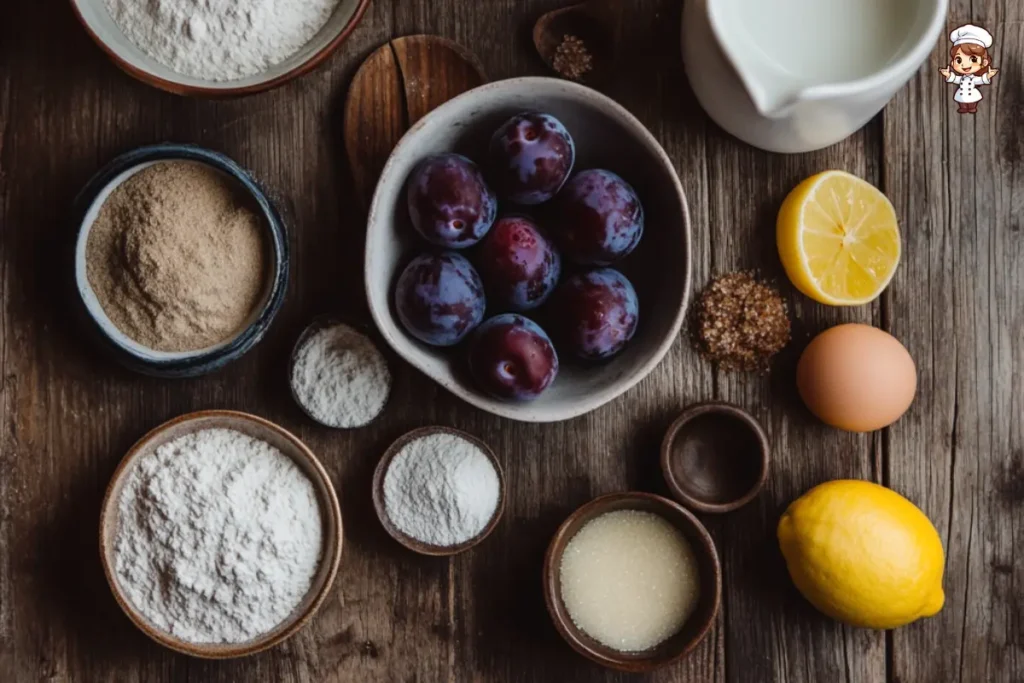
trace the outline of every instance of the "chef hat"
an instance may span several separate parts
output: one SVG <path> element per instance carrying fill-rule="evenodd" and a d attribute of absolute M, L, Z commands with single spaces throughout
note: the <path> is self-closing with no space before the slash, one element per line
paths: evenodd
<path fill-rule="evenodd" d="M 989 32 L 982 28 L 971 24 L 967 24 L 955 29 L 950 35 L 950 39 L 954 46 L 965 44 L 974 44 L 979 45 L 987 49 L 993 44 L 993 40 L 992 36 Z"/>

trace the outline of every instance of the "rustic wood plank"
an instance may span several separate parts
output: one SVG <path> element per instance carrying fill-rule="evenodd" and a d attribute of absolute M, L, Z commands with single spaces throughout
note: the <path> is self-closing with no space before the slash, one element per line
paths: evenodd
<path fill-rule="evenodd" d="M 6 293 L 10 291 L 13 284 L 5 259 L 0 256 L 0 678 L 13 681 L 16 671 L 16 646 L 14 640 L 15 621 L 13 605 L 15 576 L 11 548 L 14 529 L 14 511 L 12 503 L 12 478 L 8 475 L 13 469 L 13 447 L 11 441 L 14 435 L 12 382 L 8 382 L 10 362 L 8 358 L 8 334 L 11 325 L 6 304 Z M 3 230 L 3 220 L 7 216 L 10 202 L 9 177 L 2 165 L 10 113 L 10 71 L 0 68 L 0 255 L 7 252 L 9 230 Z M 0 29 L 0 63 L 8 63 L 11 39 L 7 21 Z"/>
<path fill-rule="evenodd" d="M 380 174 L 392 150 L 406 131 L 423 116 L 454 97 L 486 82 L 486 77 L 477 57 L 463 47 L 447 39 L 432 35 L 413 35 L 392 39 L 373 52 L 360 66 L 348 88 L 345 104 L 344 128 L 345 148 L 357 198 L 368 208 Z"/>
<path fill-rule="evenodd" d="M 353 56 L 284 89 L 240 101 L 202 102 L 162 95 L 119 74 L 88 40 L 61 0 L 20 5 L 8 26 L 18 26 L 4 69 L 4 142 L 0 155 L 3 178 L 4 338 L 5 409 L 4 456 L 4 510 L 20 511 L 3 517 L 3 564 L 13 600 L 5 603 L 2 649 L 6 680 L 250 680 L 303 681 L 328 679 L 436 680 L 447 674 L 443 640 L 425 624 L 442 608 L 443 570 L 419 566 L 393 551 L 372 519 L 369 497 L 361 483 L 378 451 L 404 427 L 386 423 L 353 437 L 311 427 L 287 398 L 283 359 L 303 324 L 316 312 L 361 310 L 360 219 L 353 214 L 338 231 L 346 201 L 339 199 L 337 188 L 343 184 L 339 98 L 357 55 L 390 36 L 390 14 L 376 5 L 345 49 Z M 180 412 L 216 406 L 253 410 L 298 431 L 321 456 L 341 490 L 348 538 L 336 595 L 313 624 L 282 648 L 239 662 L 199 662 L 164 651 L 138 635 L 109 598 L 95 560 L 99 496 L 120 455 L 144 430 Z M 52 268 L 56 248 L 67 239 L 66 206 L 97 165 L 121 149 L 163 139 L 194 141 L 221 149 L 251 169 L 279 199 L 289 218 L 296 268 L 307 276 L 293 280 L 288 304 L 267 340 L 244 361 L 211 378 L 167 384 L 131 376 L 77 345 L 75 332 L 63 319 L 69 300 Z M 55 34 L 66 52 L 54 52 L 35 37 Z"/>
<path fill-rule="evenodd" d="M 708 176 L 712 272 L 716 274 L 744 269 L 757 269 L 786 293 L 793 320 L 793 341 L 775 362 L 770 375 L 716 373 L 716 396 L 747 408 L 765 424 L 772 441 L 772 458 L 766 490 L 754 503 L 720 520 L 727 633 L 726 666 L 727 680 L 741 682 L 753 680 L 799 683 L 803 681 L 873 681 L 885 679 L 885 644 L 883 635 L 846 628 L 817 613 L 801 598 L 789 579 L 774 533 L 779 518 L 791 501 L 816 484 L 835 478 L 874 478 L 874 436 L 844 433 L 817 422 L 802 404 L 795 391 L 795 364 L 803 347 L 817 332 L 842 322 L 878 323 L 878 306 L 847 309 L 818 305 L 791 288 L 778 260 L 775 244 L 775 217 L 782 200 L 797 183 L 813 173 L 837 167 L 878 183 L 880 123 L 876 120 L 847 140 L 820 152 L 788 156 L 768 154 L 746 146 L 709 124 L 708 145 Z"/>
<path fill-rule="evenodd" d="M 886 165 L 886 188 L 904 222 L 905 255 L 888 297 L 888 328 L 907 345 L 919 368 L 919 394 L 908 416 L 888 430 L 888 484 L 919 504 L 938 527 L 946 548 L 945 607 L 937 616 L 892 633 L 892 675 L 900 683 L 935 680 L 1005 682 L 1024 680 L 1024 565 L 1016 553 L 1024 543 L 1024 526 L 1020 522 L 1024 496 L 1024 435 L 1020 423 L 1024 322 L 1021 297 L 1024 254 L 1019 231 L 1024 221 L 1024 93 L 1019 66 L 1024 62 L 1024 10 L 1015 0 L 959 1 L 952 2 L 945 33 L 967 22 L 985 27 L 994 35 L 994 66 L 1002 69 L 973 116 L 957 114 L 952 90 L 936 72 L 948 63 L 949 44 L 944 35 L 924 71 L 890 104 L 885 117 Z"/>
<path fill-rule="evenodd" d="M 676 161 L 694 216 L 694 285 L 701 286 L 713 273 L 756 266 L 785 284 L 774 251 L 772 223 L 779 200 L 801 177 L 827 167 L 845 168 L 882 185 L 893 198 L 904 225 L 905 259 L 882 305 L 850 311 L 821 307 L 793 294 L 796 340 L 768 378 L 716 373 L 680 339 L 656 373 L 624 397 L 589 416 L 559 426 L 517 425 L 473 410 L 399 363 L 392 402 L 379 422 L 357 432 L 335 432 L 312 425 L 289 400 L 283 364 L 292 342 L 312 315 L 332 311 L 366 319 L 361 253 L 364 227 L 343 153 L 343 101 L 352 72 L 371 51 L 394 36 L 423 32 L 443 34 L 477 52 L 492 78 L 547 72 L 528 42 L 532 20 L 559 0 L 374 1 L 360 27 L 328 63 L 291 86 L 240 101 L 198 101 L 161 94 L 118 72 L 89 41 L 62 0 L 4 5 L 0 34 L 0 680 L 109 681 L 510 681 L 848 681 L 1017 681 L 1024 678 L 1024 565 L 1014 554 L 1024 541 L 1024 440 L 1015 393 L 1024 372 L 1021 226 L 1024 222 L 1024 96 L 1019 67 L 1024 61 L 1024 15 L 1016 0 L 955 0 L 948 28 L 970 20 L 994 30 L 1000 76 L 975 118 L 955 115 L 948 87 L 935 75 L 945 44 L 937 46 L 930 65 L 867 130 L 822 153 L 789 157 L 759 153 L 723 135 L 699 110 L 679 65 L 677 0 L 637 0 L 617 28 L 623 74 L 606 89 L 648 125 Z M 295 431 L 320 455 L 340 490 L 347 542 L 335 594 L 311 625 L 282 647 L 241 662 L 200 662 L 171 653 L 149 642 L 120 615 L 96 562 L 96 528 L 101 493 L 121 454 L 149 427 L 183 412 L 212 406 L 255 411 Z M 172 383 L 134 377 L 80 346 L 54 259 L 69 233 L 66 206 L 99 163 L 132 146 L 168 139 L 195 142 L 225 151 L 252 170 L 277 198 L 289 220 L 296 269 L 286 306 L 265 342 L 245 359 L 213 377 Z M 644 678 L 604 672 L 571 652 L 551 627 L 539 592 L 541 557 L 551 533 L 570 510 L 598 493 L 633 488 L 665 492 L 657 466 L 657 443 L 675 413 L 689 402 L 721 397 L 752 409 L 771 431 L 774 458 L 766 492 L 752 506 L 722 518 L 706 517 L 725 567 L 724 606 L 718 627 L 696 653 L 679 666 Z M 814 612 L 790 585 L 776 547 L 773 527 L 786 504 L 816 482 L 841 476 L 880 479 L 917 501 L 937 524 L 947 548 L 947 606 L 937 617 L 892 633 L 888 665 L 883 635 L 841 627 Z M 451 561 L 416 557 L 394 544 L 375 521 L 368 482 L 377 458 L 391 440 L 411 428 L 434 422 L 463 428 L 489 441 L 504 463 L 510 491 L 506 518 L 485 547 Z M 812 333 L 844 319 L 884 324 L 908 346 L 921 372 L 921 390 L 908 416 L 883 435 L 853 437 L 816 424 L 801 406 L 789 379 L 799 351 Z"/>
<path fill-rule="evenodd" d="M 364 208 L 368 208 L 378 179 L 392 149 L 408 128 L 401 75 L 391 43 L 389 42 L 376 49 L 360 66 L 347 90 L 344 117 L 344 137 L 345 149 L 356 193 Z"/>
<path fill-rule="evenodd" d="M 558 524 L 576 507 L 598 494 L 629 489 L 665 491 L 656 462 L 661 435 L 679 409 L 700 395 L 710 395 L 710 368 L 700 365 L 682 338 L 651 377 L 618 401 L 590 415 L 566 423 L 542 426 L 513 424 L 460 407 L 455 425 L 488 439 L 505 464 L 509 497 L 503 523 L 479 551 L 451 560 L 452 652 L 455 680 L 526 682 L 541 681 L 722 681 L 722 635 L 718 629 L 686 663 L 651 676 L 629 677 L 600 669 L 572 652 L 551 626 L 540 591 L 542 556 Z M 625 35 L 655 30 L 660 44 L 636 55 L 621 65 L 625 76 L 609 93 L 641 117 L 679 163 L 694 215 L 695 266 L 703 275 L 708 261 L 702 231 L 705 225 L 702 129 L 677 125 L 690 105 L 681 95 L 684 78 L 678 56 L 679 7 L 661 0 L 648 0 L 631 6 L 630 25 L 619 27 Z M 477 52 L 492 78 L 548 73 L 539 58 L 529 52 L 529 27 L 552 2 L 491 2 L 487 12 L 452 0 L 427 13 L 415 2 L 395 6 L 398 31 L 426 30 L 458 40 Z M 511 39 L 509 26 L 515 27 L 516 39 Z"/>

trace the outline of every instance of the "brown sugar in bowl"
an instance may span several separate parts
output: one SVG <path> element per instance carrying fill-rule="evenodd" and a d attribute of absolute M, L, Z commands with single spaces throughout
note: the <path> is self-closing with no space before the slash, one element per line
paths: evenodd
<path fill-rule="evenodd" d="M 604 667 L 627 672 L 648 672 L 673 664 L 690 654 L 710 631 L 720 607 L 722 578 L 720 565 L 714 542 L 706 529 L 694 515 L 677 503 L 661 496 L 642 492 L 628 492 L 604 495 L 585 504 L 570 515 L 557 530 L 548 547 L 543 565 L 543 590 L 547 608 L 556 629 L 565 641 L 577 652 Z M 660 516 L 680 531 L 690 544 L 697 562 L 701 588 L 696 608 L 679 632 L 649 650 L 637 652 L 623 652 L 604 645 L 588 635 L 575 625 L 561 597 L 561 560 L 567 546 L 584 525 L 603 514 L 621 510 L 635 510 L 649 512 Z"/>
<path fill-rule="evenodd" d="M 116 602 L 136 627 L 156 642 L 170 649 L 199 658 L 224 659 L 248 656 L 275 646 L 286 640 L 307 624 L 328 596 L 339 567 L 342 548 L 342 522 L 339 502 L 327 472 L 309 448 L 295 436 L 281 427 L 262 418 L 245 413 L 225 410 L 208 410 L 182 415 L 153 429 L 131 447 L 116 469 L 105 494 L 101 509 L 99 547 L 103 570 Z M 149 623 L 133 606 L 119 584 L 115 570 L 114 545 L 120 521 L 119 500 L 128 476 L 141 457 L 152 452 L 160 446 L 181 436 L 201 430 L 214 428 L 231 429 L 268 443 L 290 458 L 309 479 L 312 484 L 320 507 L 323 536 L 320 564 L 304 599 L 286 619 L 269 632 L 247 642 L 225 644 L 188 642 L 175 637 Z"/>

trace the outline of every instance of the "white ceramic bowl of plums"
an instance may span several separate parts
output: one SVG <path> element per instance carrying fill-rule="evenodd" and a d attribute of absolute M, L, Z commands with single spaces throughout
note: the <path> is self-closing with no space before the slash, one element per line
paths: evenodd
<path fill-rule="evenodd" d="M 562 80 L 530 77 L 490 83 L 453 99 L 421 119 L 396 146 L 383 171 L 371 205 L 366 244 L 366 285 L 371 313 L 385 340 L 407 361 L 465 401 L 491 413 L 519 421 L 548 422 L 569 419 L 592 411 L 636 385 L 662 360 L 680 332 L 690 291 L 690 222 L 685 195 L 671 161 L 653 135 L 622 106 L 594 90 Z"/>

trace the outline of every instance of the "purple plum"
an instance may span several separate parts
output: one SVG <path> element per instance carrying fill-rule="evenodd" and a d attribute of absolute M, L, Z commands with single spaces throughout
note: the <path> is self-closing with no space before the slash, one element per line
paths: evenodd
<path fill-rule="evenodd" d="M 482 281 L 469 261 L 455 252 L 423 253 L 411 261 L 399 278 L 395 290 L 395 306 L 400 322 L 410 334 L 424 343 L 435 346 L 451 346 L 456 344 L 483 321 L 486 303 Z"/>
<path fill-rule="evenodd" d="M 606 170 L 593 169 L 580 172 L 567 183 L 555 202 L 555 218 L 552 226 L 553 236 L 567 259 L 581 265 L 609 265 L 632 252 L 642 237 L 644 226 L 644 210 L 637 194 L 629 184 L 616 174 Z"/>
<path fill-rule="evenodd" d="M 612 268 L 602 268 L 572 275 L 559 286 L 551 300 L 551 314 L 556 326 L 555 337 L 563 351 L 568 351 L 586 360 L 604 360 L 619 353 L 636 332 L 639 316 L 639 305 L 635 289 L 625 276 Z"/>
<path fill-rule="evenodd" d="M 476 250 L 475 261 L 485 284 L 490 299 L 517 311 L 526 311 L 540 306 L 551 294 L 558 282 L 561 272 L 561 259 L 557 250 L 536 224 L 527 218 L 516 215 L 500 218 Z"/>
<path fill-rule="evenodd" d="M 469 365 L 471 374 L 482 390 L 498 398 L 522 401 L 533 400 L 542 394 L 556 377 L 559 367 L 558 356 L 548 336 L 541 327 L 529 319 L 515 313 L 508 313 L 490 318 L 480 326 L 471 341 L 469 352 Z"/>
<path fill-rule="evenodd" d="M 571 173 L 575 159 L 575 145 L 565 126 L 556 118 L 548 114 L 528 112 L 512 117 L 494 133 L 490 143 L 487 168 L 501 198 L 521 205 L 536 205 L 550 200 L 563 186 Z"/>
<path fill-rule="evenodd" d="M 419 163 L 409 178 L 407 189 L 408 209 L 413 226 L 424 239 L 438 246 L 456 249 L 468 247 L 481 240 L 493 224 L 497 211 L 497 198 L 486 183 L 478 166 L 472 160 L 457 154 L 441 154 L 428 157 Z"/>

